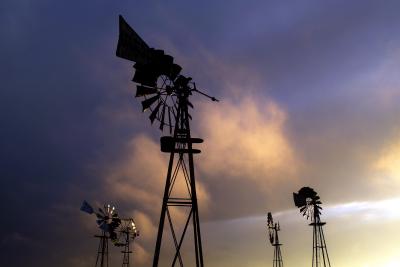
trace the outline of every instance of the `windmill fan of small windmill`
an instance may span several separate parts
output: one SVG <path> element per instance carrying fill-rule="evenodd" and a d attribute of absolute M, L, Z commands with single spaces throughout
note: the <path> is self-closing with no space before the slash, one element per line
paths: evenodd
<path fill-rule="evenodd" d="M 317 219 L 321 214 L 322 207 L 320 205 L 323 203 L 320 201 L 320 197 L 317 194 L 312 188 L 308 187 L 304 187 L 300 189 L 298 193 L 293 193 L 294 200 L 296 207 L 300 208 L 300 212 L 307 220 L 310 219 L 313 221 Z"/>
<path fill-rule="evenodd" d="M 273 245 L 277 245 L 279 242 L 277 232 L 280 231 L 280 225 L 278 221 L 278 223 L 274 222 L 271 212 L 268 212 L 267 219 L 267 224 L 269 236 L 269 240 L 272 246 Z"/>
<path fill-rule="evenodd" d="M 278 231 L 279 233 L 280 229 L 279 221 L 278 223 L 274 222 L 271 212 L 268 212 L 267 219 L 267 223 L 269 240 L 274 249 L 273 267 L 283 267 L 283 262 L 282 255 L 280 247 L 282 245 L 279 241 Z"/>
<path fill-rule="evenodd" d="M 137 237 L 139 236 L 139 232 L 135 223 L 133 219 L 129 218 L 130 219 L 121 219 L 121 224 L 118 231 L 119 232 L 118 239 L 115 243 L 116 246 L 124 246 L 128 243 L 129 239 L 133 240 Z"/>
<path fill-rule="evenodd" d="M 269 238 L 271 244 L 274 244 L 274 232 L 273 227 L 274 229 L 274 224 L 271 212 L 268 212 L 267 219 L 268 226 Z"/>
<path fill-rule="evenodd" d="M 117 212 L 114 207 L 109 204 L 104 204 L 103 209 L 99 207 L 97 212 L 95 212 L 91 205 L 88 202 L 84 201 L 81 207 L 81 210 L 89 214 L 95 214 L 97 218 L 96 221 L 97 224 L 102 231 L 108 233 L 111 240 L 116 240 L 117 238 L 117 234 L 115 231 L 121 223 L 121 219 L 119 217 Z"/>

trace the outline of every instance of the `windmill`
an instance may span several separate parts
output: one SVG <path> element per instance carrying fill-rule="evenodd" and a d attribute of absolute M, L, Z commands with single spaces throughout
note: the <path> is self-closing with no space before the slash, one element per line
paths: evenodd
<path fill-rule="evenodd" d="M 123 253 L 123 260 L 122 267 L 129 267 L 130 265 L 130 254 L 133 252 L 129 249 L 133 241 L 139 236 L 139 232 L 133 219 L 131 218 L 127 218 L 129 219 L 121 219 L 121 224 L 119 227 L 119 235 L 118 239 L 114 244 L 118 247 L 124 247 L 124 251 L 120 251 Z"/>
<path fill-rule="evenodd" d="M 280 226 L 278 221 L 278 223 L 274 223 L 272 215 L 269 211 L 268 213 L 267 217 L 269 241 L 274 248 L 274 250 L 273 267 L 283 267 L 283 263 L 281 251 L 280 246 L 283 245 L 279 243 L 279 240 L 278 231 L 280 231 Z"/>
<path fill-rule="evenodd" d="M 312 267 L 330 267 L 330 262 L 327 249 L 323 230 L 322 226 L 326 224 L 325 222 L 321 222 L 320 217 L 322 208 L 320 198 L 317 194 L 312 188 L 308 187 L 302 187 L 298 193 L 293 193 L 294 201 L 296 207 L 300 208 L 300 212 L 306 219 L 312 221 L 309 225 L 313 227 L 313 254 Z"/>
<path fill-rule="evenodd" d="M 95 267 L 108 267 L 109 263 L 108 254 L 108 239 L 111 239 L 114 243 L 117 239 L 117 235 L 116 230 L 121 223 L 121 221 L 114 207 L 109 204 L 104 204 L 103 209 L 99 207 L 97 212 L 92 207 L 88 202 L 84 201 L 81 207 L 81 211 L 85 212 L 89 214 L 96 214 L 96 222 L 98 226 L 101 230 L 101 235 L 95 235 L 96 238 L 99 238 L 99 242 L 97 255 Z"/>
<path fill-rule="evenodd" d="M 168 232 L 172 238 L 175 250 L 168 260 L 173 267 L 178 262 L 180 267 L 184 265 L 181 249 L 190 221 L 192 222 L 192 226 L 195 263 L 197 267 L 204 267 L 198 206 L 195 179 L 193 155 L 202 152 L 197 149 L 193 149 L 193 144 L 204 142 L 199 138 L 192 138 L 190 131 L 190 122 L 192 118 L 188 110 L 194 106 L 188 99 L 194 91 L 214 101 L 218 100 L 198 90 L 190 77 L 186 77 L 180 74 L 182 69 L 179 65 L 175 64 L 172 56 L 165 54 L 163 50 L 159 50 L 149 47 L 142 39 L 127 23 L 122 16 L 119 16 L 119 37 L 116 55 L 120 57 L 134 62 L 135 73 L 132 81 L 138 84 L 135 96 L 143 98 L 141 103 L 143 111 L 150 110 L 149 118 L 152 124 L 157 120 L 161 131 L 165 130 L 169 131 L 169 136 L 163 136 L 160 140 L 162 152 L 169 153 L 169 161 L 158 231 L 153 262 L 153 267 L 157 267 L 159 263 L 163 232 Z M 184 213 L 186 218 L 179 226 L 174 220 L 174 212 L 177 208 Z M 184 187 L 185 194 L 178 190 L 179 180 Z M 170 228 L 164 226 L 166 220 Z"/>

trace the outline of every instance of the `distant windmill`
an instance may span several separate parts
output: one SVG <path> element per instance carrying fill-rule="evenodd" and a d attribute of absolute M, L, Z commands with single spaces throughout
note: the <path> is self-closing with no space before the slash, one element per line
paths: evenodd
<path fill-rule="evenodd" d="M 282 245 L 279 241 L 278 231 L 280 231 L 280 226 L 278 221 L 278 223 L 274 223 L 271 212 L 268 212 L 267 220 L 268 224 L 269 240 L 274 249 L 273 267 L 283 267 L 283 263 L 281 251 L 280 246 Z"/>
<path fill-rule="evenodd" d="M 191 137 L 190 126 L 191 116 L 188 109 L 193 107 L 192 103 L 188 100 L 194 91 L 214 101 L 218 100 L 198 90 L 190 77 L 186 77 L 180 74 L 182 69 L 179 65 L 175 64 L 172 56 L 165 54 L 163 50 L 159 50 L 149 47 L 142 39 L 127 23 L 120 15 L 119 20 L 119 37 L 116 55 L 120 57 L 134 62 L 135 73 L 132 81 L 138 83 L 135 97 L 143 97 L 142 106 L 143 111 L 149 110 L 151 123 L 158 121 L 160 131 L 167 129 L 170 135 L 161 137 L 161 151 L 170 155 L 159 225 L 153 262 L 153 267 L 157 267 L 159 262 L 163 233 L 169 233 L 173 242 L 175 250 L 171 256 L 169 265 L 173 266 L 177 263 L 182 267 L 184 258 L 181 253 L 181 249 L 187 230 L 193 231 L 194 253 L 195 263 L 186 264 L 190 266 L 204 267 L 198 206 L 195 179 L 195 175 L 193 155 L 202 152 L 192 147 L 193 143 L 202 143 L 203 139 Z M 185 214 L 186 219 L 178 224 L 173 210 L 178 210 L 181 214 Z M 175 189 L 179 183 L 185 188 L 183 192 Z M 169 229 L 164 229 L 165 220 L 169 225 Z M 192 220 L 192 228 L 188 226 Z"/>
<path fill-rule="evenodd" d="M 124 250 L 122 251 L 123 255 L 123 260 L 122 267 L 130 267 L 130 254 L 132 254 L 131 247 L 131 245 L 135 239 L 139 236 L 139 232 L 133 219 L 129 218 L 130 219 L 121 219 L 121 224 L 118 231 L 119 232 L 118 241 L 115 242 L 115 245 L 119 247 L 124 247 Z"/>
<path fill-rule="evenodd" d="M 114 207 L 109 204 L 104 205 L 103 209 L 99 207 L 97 213 L 88 202 L 84 201 L 81 207 L 81 211 L 85 212 L 89 214 L 95 214 L 97 219 L 96 220 L 97 224 L 101 230 L 101 235 L 95 235 L 96 238 L 99 238 L 99 243 L 96 261 L 95 267 L 109 267 L 108 248 L 108 239 L 111 239 L 114 243 L 117 239 L 117 235 L 116 230 L 121 223 L 121 221 Z"/>
<path fill-rule="evenodd" d="M 323 230 L 322 226 L 326 224 L 325 222 L 321 222 L 320 217 L 322 208 L 320 198 L 317 194 L 312 188 L 308 187 L 302 187 L 298 193 L 293 193 L 294 201 L 296 207 L 300 208 L 300 213 L 309 220 L 312 222 L 309 225 L 313 227 L 313 254 L 312 267 L 330 267 L 330 262 L 327 249 Z"/>

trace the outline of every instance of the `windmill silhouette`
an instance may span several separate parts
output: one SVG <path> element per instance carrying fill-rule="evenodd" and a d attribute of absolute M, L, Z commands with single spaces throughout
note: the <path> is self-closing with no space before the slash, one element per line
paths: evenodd
<path fill-rule="evenodd" d="M 269 241 L 274 248 L 274 250 L 273 267 L 283 267 L 283 263 L 281 251 L 280 247 L 283 245 L 279 242 L 278 230 L 279 232 L 280 230 L 280 225 L 278 221 L 278 223 L 274 223 L 272 215 L 269 211 L 268 213 L 267 217 Z"/>
<path fill-rule="evenodd" d="M 293 193 L 294 202 L 296 207 L 300 208 L 300 212 L 306 219 L 312 221 L 309 225 L 313 227 L 313 252 L 312 267 L 331 267 L 330 262 L 323 230 L 322 226 L 327 223 L 321 221 L 320 217 L 322 208 L 320 198 L 317 194 L 312 188 L 308 187 L 302 187 L 298 193 Z"/>
<path fill-rule="evenodd" d="M 116 55 L 120 57 L 134 62 L 135 74 L 132 81 L 137 83 L 136 97 L 142 97 L 142 111 L 150 110 L 149 118 L 152 124 L 157 120 L 161 131 L 168 129 L 170 135 L 161 137 L 161 151 L 169 154 L 169 161 L 156 244 L 152 267 L 158 267 L 163 236 L 163 232 L 167 232 L 164 225 L 166 220 L 169 226 L 169 232 L 172 237 L 175 251 L 169 260 L 172 267 L 178 263 L 181 267 L 185 265 L 181 250 L 191 220 L 194 245 L 195 263 L 196 267 L 204 267 L 196 187 L 193 155 L 202 152 L 193 148 L 193 144 L 202 143 L 203 139 L 191 137 L 190 126 L 191 116 L 188 109 L 193 107 L 192 103 L 188 100 L 194 91 L 214 101 L 218 100 L 198 90 L 191 78 L 180 75 L 181 67 L 174 63 L 172 56 L 165 54 L 163 50 L 159 50 L 149 47 L 142 39 L 127 23 L 122 16 L 119 16 L 119 37 Z M 186 219 L 179 227 L 172 211 L 178 209 L 185 214 Z M 177 189 L 179 182 L 184 186 L 184 193 Z M 190 262 L 188 266 L 194 266 Z"/>
<path fill-rule="evenodd" d="M 119 226 L 118 233 L 119 231 L 118 239 L 114 244 L 118 247 L 123 247 L 124 249 L 125 250 L 121 251 L 123 255 L 123 260 L 122 267 L 130 267 L 130 254 L 132 254 L 131 246 L 134 240 L 139 236 L 139 232 L 135 223 L 133 219 L 131 218 L 122 219 L 121 220 L 121 225 Z"/>
<path fill-rule="evenodd" d="M 117 234 L 115 230 L 118 228 L 121 223 L 121 221 L 114 207 L 109 204 L 104 204 L 103 208 L 99 208 L 96 212 L 88 202 L 84 201 L 81 207 L 81 211 L 85 212 L 89 214 L 96 214 L 96 222 L 101 231 L 101 235 L 95 235 L 96 238 L 99 238 L 99 242 L 96 260 L 95 267 L 109 267 L 108 244 L 108 240 L 111 239 L 114 243 L 117 239 Z"/>

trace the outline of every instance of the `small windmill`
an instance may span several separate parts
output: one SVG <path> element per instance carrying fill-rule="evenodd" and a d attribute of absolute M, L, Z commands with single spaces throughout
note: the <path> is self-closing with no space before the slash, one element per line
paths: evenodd
<path fill-rule="evenodd" d="M 121 219 L 121 224 L 119 227 L 119 235 L 118 239 L 114 244 L 119 247 L 124 247 L 124 249 L 125 250 L 121 251 L 123 254 L 123 260 L 122 267 L 129 267 L 130 265 L 130 254 L 132 254 L 132 252 L 130 248 L 134 240 L 139 236 L 139 232 L 133 219 L 129 218 L 130 219 Z"/>
<path fill-rule="evenodd" d="M 151 48 L 142 39 L 127 23 L 120 15 L 119 20 L 119 37 L 116 55 L 120 57 L 134 62 L 135 73 L 132 81 L 138 84 L 135 96 L 143 99 L 141 103 L 143 111 L 150 110 L 149 118 L 152 124 L 158 120 L 160 131 L 168 130 L 170 136 L 164 136 L 160 138 L 162 152 L 169 153 L 169 161 L 155 250 L 153 261 L 153 267 L 158 267 L 163 236 L 163 232 L 169 232 L 175 248 L 169 264 L 174 267 L 177 262 L 183 267 L 184 260 L 181 254 L 181 249 L 187 230 L 193 231 L 194 251 L 195 263 L 187 264 L 190 266 L 203 267 L 203 257 L 196 187 L 193 155 L 202 152 L 192 147 L 194 143 L 202 143 L 203 139 L 191 137 L 190 126 L 191 115 L 189 113 L 189 108 L 193 108 L 193 104 L 188 100 L 194 91 L 214 101 L 218 100 L 198 90 L 190 77 L 186 77 L 180 74 L 182 68 L 174 62 L 173 57 L 164 53 L 164 51 Z M 185 214 L 186 219 L 178 224 L 172 210 L 178 210 L 181 214 Z M 184 188 L 184 193 L 176 189 L 179 182 Z M 168 224 L 170 229 L 164 229 L 165 220 Z M 191 220 L 193 228 L 188 227 Z"/>
<path fill-rule="evenodd" d="M 283 263 L 281 251 L 280 246 L 282 245 L 279 241 L 278 231 L 280 231 L 280 226 L 278 221 L 278 223 L 274 223 L 273 218 L 271 212 L 268 212 L 267 219 L 268 226 L 269 240 L 274 249 L 273 267 L 283 267 Z"/>
<path fill-rule="evenodd" d="M 320 198 L 317 194 L 312 188 L 308 187 L 302 187 L 298 193 L 293 193 L 294 202 L 296 207 L 300 208 L 300 212 L 306 219 L 312 221 L 309 225 L 313 227 L 313 254 L 312 267 L 330 267 L 330 262 L 327 249 L 323 230 L 322 226 L 326 224 L 325 222 L 321 222 L 320 217 L 322 208 Z"/>
<path fill-rule="evenodd" d="M 99 243 L 95 267 L 109 267 L 108 246 L 108 239 L 111 239 L 114 243 L 117 239 L 117 235 L 116 230 L 121 223 L 121 221 L 114 207 L 109 204 L 104 204 L 103 209 L 99 207 L 97 213 L 88 202 L 84 201 L 81 207 L 81 211 L 85 212 L 89 214 L 95 214 L 97 219 L 96 220 L 97 225 L 101 230 L 101 235 L 95 235 L 96 238 L 99 238 Z"/>

